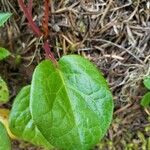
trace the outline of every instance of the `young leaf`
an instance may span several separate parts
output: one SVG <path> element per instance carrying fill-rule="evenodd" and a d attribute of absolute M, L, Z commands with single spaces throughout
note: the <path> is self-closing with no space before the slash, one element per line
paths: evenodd
<path fill-rule="evenodd" d="M 147 93 L 143 96 L 143 97 L 141 101 L 141 105 L 144 107 L 149 107 L 150 105 L 150 92 L 149 92 Z"/>
<path fill-rule="evenodd" d="M 4 80 L 0 77 L 0 103 L 6 103 L 9 99 L 9 93 L 7 85 Z"/>
<path fill-rule="evenodd" d="M 30 86 L 27 86 L 23 88 L 17 96 L 14 103 L 10 114 L 9 121 L 9 126 L 12 133 L 18 137 L 24 140 L 32 143 L 36 145 L 45 147 L 51 149 L 52 147 L 49 143 L 43 136 L 36 126 L 35 125 L 31 117 L 30 111 L 29 108 L 30 90 Z"/>
<path fill-rule="evenodd" d="M 150 90 L 150 77 L 145 77 L 144 80 L 144 82 L 143 82 L 146 88 Z"/>
<path fill-rule="evenodd" d="M 61 58 L 56 68 L 51 61 L 47 60 L 40 63 L 36 68 L 34 72 L 31 87 L 30 99 L 31 101 L 30 106 L 31 114 L 35 123 L 38 127 L 41 132 L 49 142 L 57 148 L 68 150 L 85 150 L 89 149 L 93 146 L 105 135 L 108 128 L 112 120 L 113 106 L 112 96 L 106 82 L 101 73 L 97 70 L 95 66 L 87 60 L 79 56 L 73 55 L 69 55 Z"/>
<path fill-rule="evenodd" d="M 7 134 L 7 132 L 3 124 L 0 122 L 0 150 L 11 150 L 11 143 L 9 138 Z"/>
<path fill-rule="evenodd" d="M 9 19 L 12 14 L 10 13 L 0 13 L 0 27 L 4 25 L 5 22 Z"/>
<path fill-rule="evenodd" d="M 10 54 L 10 52 L 4 48 L 0 47 L 0 60 L 2 60 L 9 56 Z"/>

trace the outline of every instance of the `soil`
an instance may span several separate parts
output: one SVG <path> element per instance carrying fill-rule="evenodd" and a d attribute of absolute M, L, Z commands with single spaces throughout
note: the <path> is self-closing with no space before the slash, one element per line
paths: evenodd
<path fill-rule="evenodd" d="M 70 54 L 78 54 L 91 60 L 104 75 L 108 82 L 113 94 L 115 107 L 113 121 L 107 134 L 103 140 L 92 149 L 101 150 L 138 150 L 146 150 L 150 149 L 150 111 L 144 108 L 140 105 L 140 101 L 146 90 L 143 85 L 142 81 L 145 75 L 150 75 L 150 1 L 146 0 L 133 0 L 129 1 L 121 0 L 56 0 L 51 2 L 52 15 L 49 22 L 49 40 L 51 44 L 51 49 L 53 54 L 57 60 L 63 55 Z M 27 22 L 26 18 L 19 7 L 17 0 L 0 0 L 0 12 L 11 12 L 14 14 L 11 18 L 0 31 L 0 46 L 9 49 L 12 55 L 4 61 L 0 61 L 0 74 L 7 83 L 10 91 L 10 101 L 6 104 L 2 105 L 1 107 L 11 109 L 14 98 L 23 86 L 30 84 L 33 72 L 35 67 L 41 60 L 45 59 L 45 54 L 42 47 L 43 43 L 42 39 L 35 36 Z M 43 1 L 34 1 L 33 12 L 34 20 L 38 26 L 42 27 L 42 18 L 44 14 L 44 8 Z M 13 141 L 12 145 L 14 150 L 38 150 L 40 149 L 25 142 Z"/>

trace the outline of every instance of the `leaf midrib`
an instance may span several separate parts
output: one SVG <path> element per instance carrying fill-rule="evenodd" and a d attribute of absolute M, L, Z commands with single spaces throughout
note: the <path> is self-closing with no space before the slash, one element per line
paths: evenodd
<path fill-rule="evenodd" d="M 69 95 L 67 89 L 65 85 L 66 85 L 65 80 L 64 82 L 63 75 L 61 74 L 64 74 L 60 71 L 62 70 L 57 69 L 58 73 L 59 74 L 62 81 L 62 83 L 66 92 L 68 100 L 69 100 L 69 102 L 73 116 L 73 119 L 76 127 L 78 131 L 78 135 L 81 142 L 82 140 L 82 139 L 80 135 L 80 132 L 76 123 L 76 116 L 74 115 L 75 113 L 73 110 L 72 105 L 70 101 L 70 97 L 67 95 Z M 82 141 L 81 144 L 82 145 L 83 145 Z"/>

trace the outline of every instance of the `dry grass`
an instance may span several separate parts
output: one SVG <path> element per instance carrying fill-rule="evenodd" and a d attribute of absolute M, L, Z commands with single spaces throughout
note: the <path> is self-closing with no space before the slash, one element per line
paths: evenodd
<path fill-rule="evenodd" d="M 49 26 L 51 30 L 49 35 L 55 56 L 59 58 L 64 54 L 77 53 L 89 58 L 92 61 L 102 70 L 108 81 L 113 92 L 115 105 L 114 120 L 107 136 L 104 141 L 105 149 L 113 149 L 122 150 L 126 148 L 129 143 L 139 144 L 139 149 L 142 149 L 142 142 L 138 135 L 137 130 L 144 134 L 145 138 L 150 136 L 150 133 L 144 131 L 146 126 L 150 126 L 150 123 L 148 122 L 146 113 L 139 103 L 141 98 L 144 93 L 144 89 L 141 83 L 143 77 L 150 74 L 150 1 L 146 0 L 87 0 L 51 0 L 52 16 Z M 34 38 L 30 30 L 26 25 L 26 21 L 20 10 L 18 12 L 18 6 L 16 0 L 1 0 L 0 4 L 1 10 L 9 11 L 14 13 L 13 19 L 7 25 L 6 32 L 3 32 L 0 36 L 0 40 L 3 45 L 8 47 L 14 54 L 20 55 L 24 64 L 22 65 L 26 65 L 25 69 L 34 68 L 33 64 L 37 64 L 43 57 L 43 53 L 41 49 L 42 41 L 43 40 Z M 34 11 L 35 19 L 39 25 L 41 24 L 40 20 L 42 16 L 42 2 L 35 1 Z M 29 81 L 32 73 L 26 73 L 29 77 Z M 100 146 L 99 144 L 99 149 L 104 149 Z"/>

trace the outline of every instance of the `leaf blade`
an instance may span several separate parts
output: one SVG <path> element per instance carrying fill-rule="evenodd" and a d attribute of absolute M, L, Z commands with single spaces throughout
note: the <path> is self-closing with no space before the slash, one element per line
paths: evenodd
<path fill-rule="evenodd" d="M 9 19 L 12 14 L 7 12 L 8 13 L 0 13 L 0 27 L 4 25 L 5 22 Z"/>
<path fill-rule="evenodd" d="M 150 90 L 150 77 L 148 76 L 149 77 L 145 77 L 143 82 L 146 88 Z"/>
<path fill-rule="evenodd" d="M 10 55 L 10 52 L 4 48 L 0 47 L 0 60 L 2 60 L 6 58 Z"/>
<path fill-rule="evenodd" d="M 144 107 L 149 107 L 150 105 L 150 92 L 149 92 L 147 93 L 143 96 L 143 97 L 141 101 L 141 105 Z"/>
<path fill-rule="evenodd" d="M 101 73 L 98 72 L 96 68 L 89 61 L 82 58 L 78 56 L 65 56 L 59 61 L 59 65 L 57 68 L 49 61 L 44 61 L 38 65 L 34 72 L 31 87 L 31 103 L 30 108 L 33 119 L 45 137 L 55 146 L 59 148 L 66 149 L 89 149 L 101 139 L 104 135 L 110 124 L 112 117 L 113 106 L 112 97 L 108 87 Z M 39 107 L 40 106 L 45 109 L 40 110 Z M 90 94 L 91 90 L 95 95 Z M 42 119 L 47 123 L 43 124 Z M 78 65 L 74 65 L 76 61 Z M 77 77 L 73 75 L 79 75 Z"/>
<path fill-rule="evenodd" d="M 11 143 L 6 130 L 3 124 L 0 122 L 0 150 L 11 150 Z"/>
<path fill-rule="evenodd" d="M 48 142 L 43 136 L 36 126 L 35 125 L 31 117 L 30 111 L 29 108 L 30 90 L 30 86 L 27 86 L 23 88 L 22 89 L 17 96 L 13 105 L 13 107 L 10 114 L 9 121 L 9 126 L 12 132 L 13 133 L 18 137 L 33 144 L 44 147 L 51 149 L 54 146 L 51 146 Z"/>
<path fill-rule="evenodd" d="M 0 103 L 5 103 L 9 101 L 9 91 L 6 83 L 0 76 Z"/>

